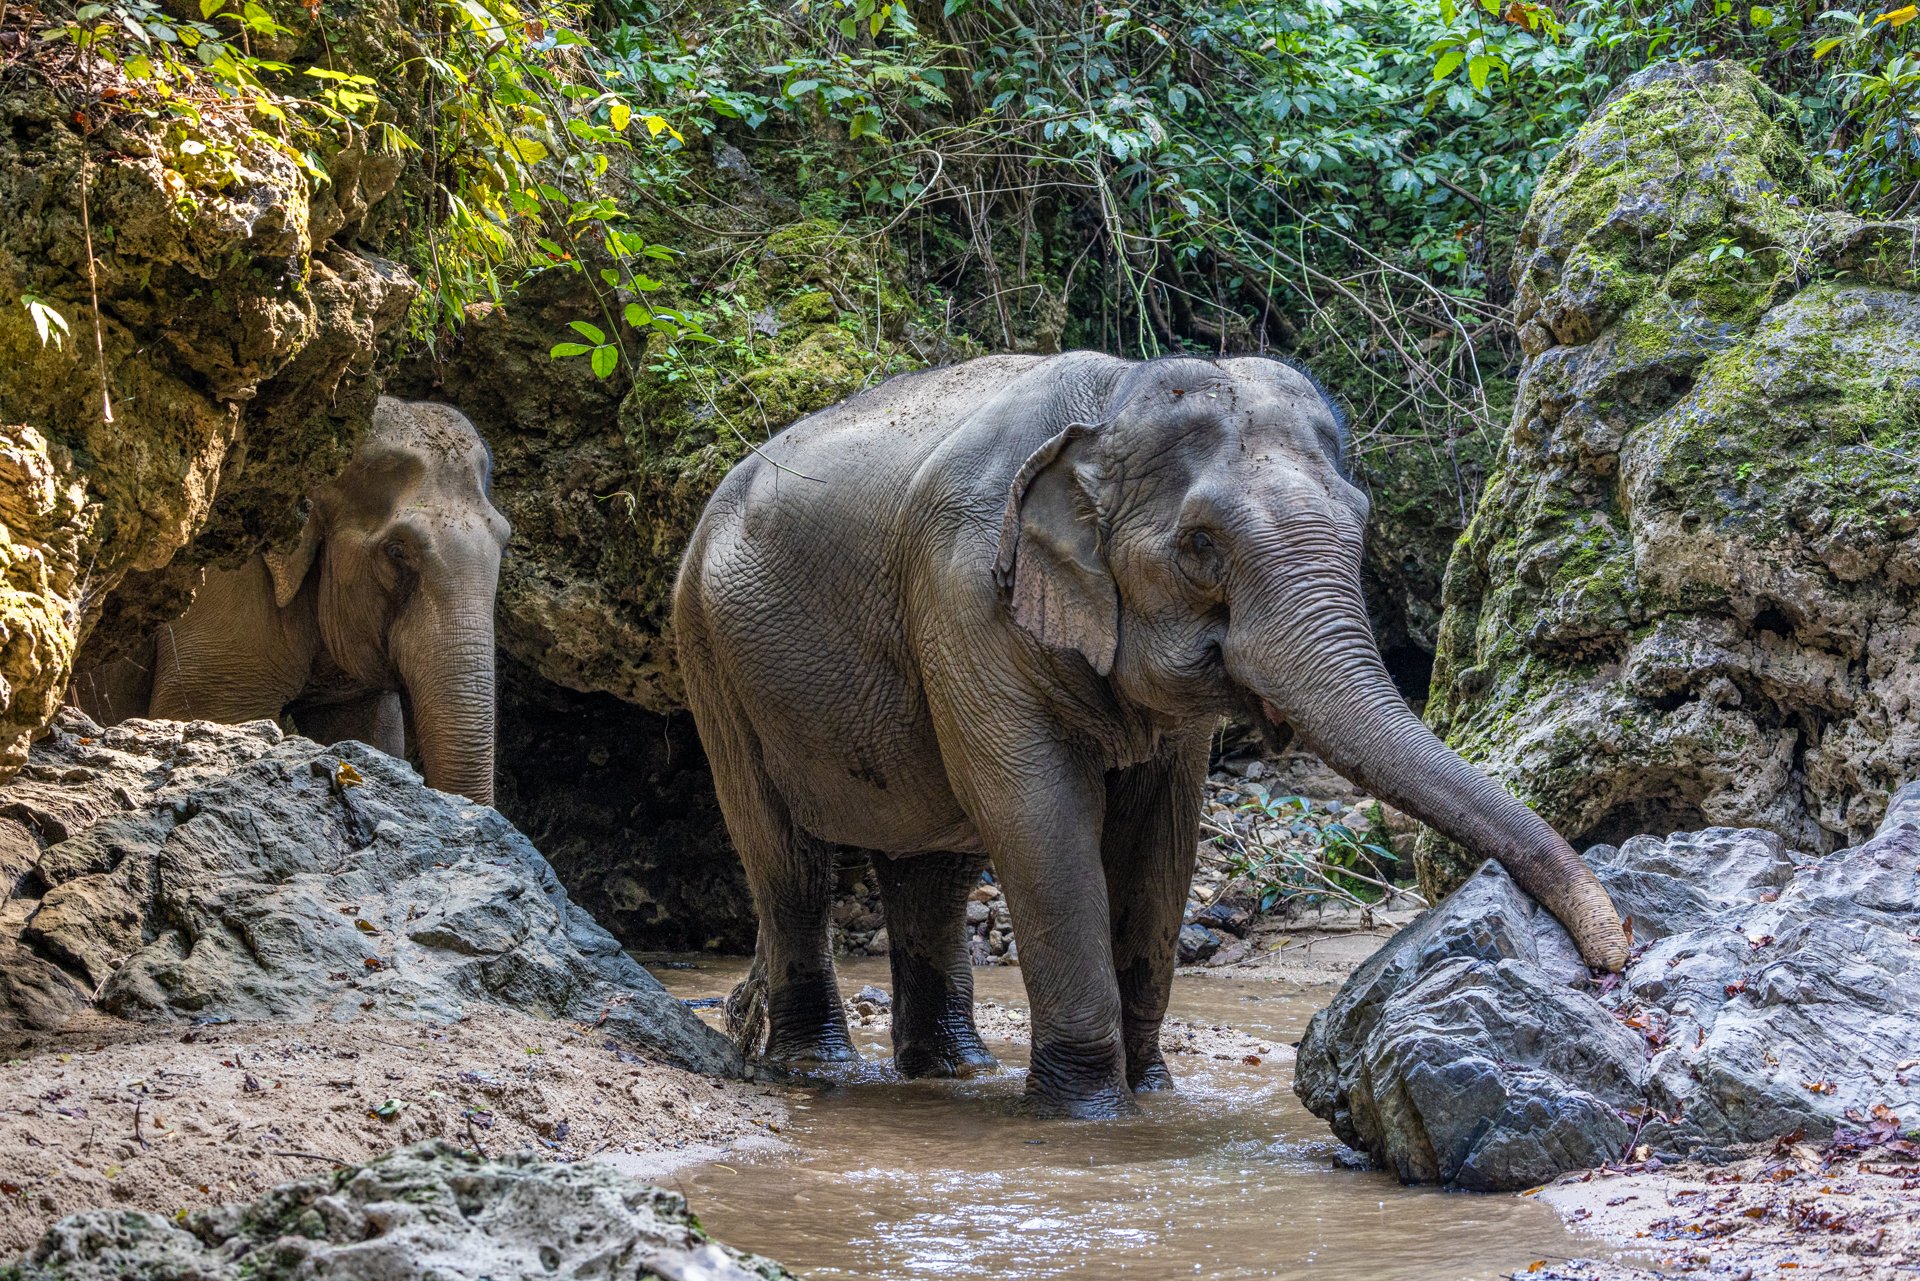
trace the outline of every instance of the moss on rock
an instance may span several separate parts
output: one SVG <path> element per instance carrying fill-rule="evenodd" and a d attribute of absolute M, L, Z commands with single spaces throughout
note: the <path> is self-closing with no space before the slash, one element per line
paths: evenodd
<path fill-rule="evenodd" d="M 210 529 L 217 531 L 196 559 L 253 549 L 296 530 L 306 490 L 342 463 L 364 425 L 355 395 L 333 395 L 349 370 L 370 360 L 377 335 L 403 316 L 413 285 L 399 269 L 328 246 L 313 234 L 313 183 L 299 166 L 237 122 L 209 111 L 198 128 L 227 153 L 219 167 L 186 146 L 175 127 L 135 114 L 107 113 L 84 135 L 32 58 L 23 58 L 0 94 L 0 460 L 7 492 L 0 524 L 0 778 L 17 769 L 29 738 L 47 722 L 112 591 L 138 574 L 141 590 L 118 593 L 108 630 L 133 633 L 179 611 L 198 571 L 173 557 Z M 70 328 L 63 342 L 42 341 L 26 303 L 30 298 L 60 314 Z M 92 236 L 80 217 L 84 182 Z"/>
<path fill-rule="evenodd" d="M 769 206 L 701 209 L 692 223 L 731 221 L 724 238 L 686 248 L 672 275 L 686 282 L 649 296 L 653 303 L 698 315 L 711 343 L 673 342 L 653 333 L 609 380 L 595 379 L 583 361 L 553 361 L 547 351 L 572 319 L 600 320 L 600 307 L 585 275 L 560 270 L 536 277 L 503 306 L 479 309 L 452 344 L 402 370 L 396 386 L 456 402 L 472 416 L 496 453 L 496 502 L 515 526 L 511 554 L 502 571 L 497 634 L 504 651 L 545 679 L 575 691 L 606 693 L 660 714 L 682 708 L 669 628 L 672 588 L 682 549 L 715 485 L 758 443 L 792 422 L 920 361 L 906 339 L 913 314 L 901 263 L 884 238 L 812 219 L 784 223 Z"/>
<path fill-rule="evenodd" d="M 1816 851 L 1865 838 L 1894 786 L 1920 772 L 1920 741 L 1910 711 L 1920 692 L 1920 546 L 1914 461 L 1920 457 L 1920 274 L 1911 266 L 1920 224 L 1870 223 L 1818 207 L 1815 171 L 1764 88 L 1731 63 L 1652 68 L 1627 82 L 1547 169 L 1522 231 L 1516 258 L 1517 318 L 1526 359 L 1511 425 L 1482 502 L 1448 569 L 1430 715 L 1437 730 L 1578 841 L 1720 823 L 1769 827 Z M 1417 856 L 1423 887 L 1437 894 L 1458 885 L 1477 860 L 1429 835 Z"/>

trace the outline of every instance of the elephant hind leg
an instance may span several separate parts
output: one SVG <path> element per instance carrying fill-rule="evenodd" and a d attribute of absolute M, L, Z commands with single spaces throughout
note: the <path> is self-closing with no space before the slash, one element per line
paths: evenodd
<path fill-rule="evenodd" d="M 933 853 L 896 859 L 876 852 L 870 856 L 879 883 L 890 942 L 889 960 L 893 984 L 892 1031 L 897 1069 L 908 1077 L 965 1077 L 995 1070 L 999 1065 L 986 1048 L 974 1024 L 971 963 L 966 943 L 965 904 L 987 861 L 984 854 Z"/>
<path fill-rule="evenodd" d="M 741 858 L 759 921 L 754 971 L 729 1000 L 729 1032 L 737 1031 L 742 1052 L 752 1054 L 760 1037 L 756 1007 L 764 987 L 765 1059 L 775 1064 L 796 1066 L 856 1060 L 829 949 L 829 919 L 833 882 L 833 860 L 830 848 L 797 827 L 787 806 L 762 765 L 759 746 L 744 718 L 723 709 L 718 716 L 701 716 L 701 726 L 728 831 Z"/>

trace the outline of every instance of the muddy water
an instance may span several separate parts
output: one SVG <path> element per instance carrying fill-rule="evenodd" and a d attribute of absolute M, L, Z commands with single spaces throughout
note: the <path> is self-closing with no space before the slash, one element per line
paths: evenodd
<path fill-rule="evenodd" d="M 1128 1277 L 1144 1279 L 1310 1277 L 1339 1281 L 1454 1281 L 1505 1276 L 1534 1260 L 1596 1254 L 1595 1242 L 1569 1234 L 1553 1211 L 1530 1200 L 1407 1189 L 1379 1172 L 1338 1168 L 1328 1130 L 1291 1095 L 1291 1044 L 1333 989 L 1201 978 L 1176 980 L 1171 1017 L 1194 1024 L 1196 1052 L 1169 1056 L 1180 1092 L 1145 1098 L 1139 1118 L 1090 1124 L 1032 1120 L 1017 1111 L 1026 1063 L 1022 990 L 1017 969 L 976 970 L 982 1030 L 1006 1071 L 969 1082 L 901 1082 L 886 1065 L 891 1046 L 880 1027 L 853 1028 L 867 1062 L 834 1086 L 798 1091 L 784 1150 L 694 1167 L 667 1181 L 685 1191 L 705 1226 L 724 1241 L 769 1255 L 816 1279 Z M 682 997 L 722 996 L 743 970 L 733 962 L 703 960 L 695 970 L 655 968 L 663 983 Z M 841 966 L 842 991 L 889 984 L 885 961 L 859 960 Z"/>

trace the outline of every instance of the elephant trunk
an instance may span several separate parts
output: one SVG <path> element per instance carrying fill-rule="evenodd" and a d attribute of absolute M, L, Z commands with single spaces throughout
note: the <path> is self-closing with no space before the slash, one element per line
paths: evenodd
<path fill-rule="evenodd" d="M 480 804 L 492 804 L 495 760 L 495 651 L 491 613 L 472 612 L 422 619 L 423 625 L 395 635 L 393 657 L 409 703 L 426 783 L 439 790 L 460 794 Z"/>
<path fill-rule="evenodd" d="M 1588 965 L 1613 972 L 1623 968 L 1628 951 L 1618 912 L 1589 868 L 1540 816 L 1463 760 L 1435 736 L 1406 704 L 1385 671 L 1371 632 L 1357 575 L 1357 557 L 1331 556 L 1321 549 L 1304 558 L 1297 552 L 1276 563 L 1307 564 L 1335 559 L 1354 568 L 1279 581 L 1270 570 L 1252 599 L 1237 591 L 1223 654 L 1232 679 L 1256 698 L 1265 717 L 1291 727 L 1339 773 L 1459 843 L 1499 861 L 1519 885 L 1565 925 Z"/>

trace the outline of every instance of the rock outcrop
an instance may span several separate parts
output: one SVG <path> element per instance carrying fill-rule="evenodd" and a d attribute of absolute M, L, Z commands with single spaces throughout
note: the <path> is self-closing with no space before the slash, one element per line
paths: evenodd
<path fill-rule="evenodd" d="M 510 557 L 502 569 L 497 625 L 501 650 L 546 680 L 575 691 L 607 693 L 658 714 L 684 709 L 668 629 L 672 588 L 685 542 L 718 480 L 760 440 L 893 371 L 919 365 L 902 344 L 908 298 L 889 278 L 899 270 L 884 247 L 820 221 L 773 222 L 751 206 L 700 212 L 732 226 L 716 245 L 687 245 L 674 272 L 699 299 L 650 294 L 650 302 L 702 309 L 709 337 L 730 345 L 725 356 L 695 361 L 657 336 L 631 338 L 639 358 L 599 380 L 583 360 L 557 361 L 548 353 L 571 321 L 607 324 L 602 304 L 583 276 L 557 269 L 533 278 L 503 305 L 475 307 L 451 343 L 395 375 L 395 394 L 450 400 L 470 415 L 496 454 L 495 501 L 515 528 Z M 670 220 L 649 234 L 684 245 L 699 229 Z"/>
<path fill-rule="evenodd" d="M 323 190 L 284 149 L 209 105 L 193 139 L 144 113 L 107 108 L 77 112 L 55 86 L 83 76 L 69 45 L 38 41 L 36 11 L 16 5 L 0 24 L 35 52 L 12 63 L 0 96 L 0 779 L 20 767 L 29 737 L 50 719 L 73 670 L 75 652 L 100 620 L 108 594 L 136 573 L 142 577 L 113 601 L 109 631 L 128 640 L 181 611 L 197 581 L 193 565 L 168 563 L 198 538 L 196 564 L 293 535 L 306 491 L 347 459 L 371 410 L 372 391 L 342 380 L 371 361 L 379 336 L 404 318 L 415 287 L 398 266 L 345 248 L 368 204 L 391 188 L 398 166 L 371 159 Z"/>
<path fill-rule="evenodd" d="M 1636 945 L 1624 976 L 1593 981 L 1563 929 L 1491 862 L 1367 962 L 1313 1020 L 1299 1050 L 1295 1091 L 1342 1138 L 1403 1178 L 1484 1191 L 1532 1186 L 1564 1171 L 1623 1159 L 1642 1145 L 1654 1154 L 1714 1159 L 1740 1144 L 1867 1123 L 1888 1108 L 1904 1129 L 1920 1122 L 1920 783 L 1900 792 L 1875 838 L 1827 857 L 1794 852 L 1773 832 L 1721 828 L 1595 847 L 1585 857 L 1630 922 Z"/>
<path fill-rule="evenodd" d="M 179 1219 L 131 1209 L 97 1209 L 63 1219 L 22 1259 L 0 1266 L 0 1281 L 280 1281 L 323 1276 L 339 1281 L 397 1281 L 400 1277 L 465 1281 L 550 1276 L 636 1281 L 649 1277 L 688 1281 L 782 1281 L 792 1275 L 771 1261 L 735 1250 L 708 1238 L 680 1195 L 633 1180 L 595 1162 L 555 1163 L 527 1155 L 488 1160 L 437 1141 L 405 1148 L 368 1163 L 278 1186 L 257 1201 L 183 1213 Z"/>
<path fill-rule="evenodd" d="M 1430 715 L 1436 730 L 1581 845 L 1643 833 L 1730 824 L 1776 830 L 1793 846 L 1819 852 L 1866 838 L 1891 790 L 1920 765 L 1920 223 L 1874 223 L 1820 208 L 1819 183 L 1784 106 L 1735 63 L 1656 66 L 1628 80 L 1546 169 L 1518 241 L 1516 316 L 1525 357 L 1513 421 L 1484 498 L 1449 567 Z M 1420 853 L 1422 885 L 1430 896 L 1457 886 L 1478 861 L 1429 839 Z"/>
<path fill-rule="evenodd" d="M 89 1006 L 126 1018 L 328 1020 L 373 1013 L 430 1020 L 455 1018 L 490 1004 L 593 1024 L 615 1038 L 682 1066 L 711 1073 L 738 1073 L 741 1063 L 730 1046 L 668 994 L 568 897 L 542 856 L 496 811 L 425 787 L 405 764 L 352 741 L 327 749 L 262 722 L 239 726 L 133 720 L 105 730 L 67 710 L 16 779 L 0 788 L 0 1028 L 53 1030 Z"/>

